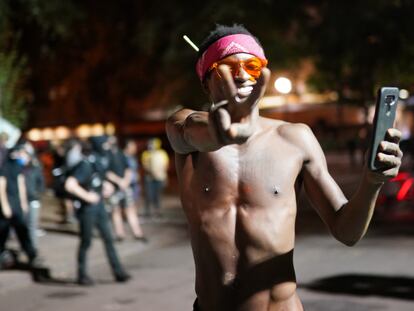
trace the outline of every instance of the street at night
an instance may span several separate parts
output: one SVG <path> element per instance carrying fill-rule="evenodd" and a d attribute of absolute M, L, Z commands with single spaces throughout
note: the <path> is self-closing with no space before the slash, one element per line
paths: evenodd
<path fill-rule="evenodd" d="M 190 310 L 195 297 L 194 290 L 194 265 L 185 225 L 153 225 L 150 232 L 152 238 L 149 245 L 139 245 L 135 242 L 127 242 L 118 246 L 128 269 L 134 278 L 128 283 L 120 285 L 112 282 L 101 251 L 101 244 L 96 240 L 90 256 L 94 256 L 92 272 L 99 282 L 94 288 L 82 288 L 73 284 L 74 276 L 74 250 L 77 242 L 76 237 L 50 232 L 42 239 L 43 245 L 49 250 L 52 274 L 59 281 L 67 284 L 48 283 L 44 284 L 34 283 L 27 272 L 2 272 L 0 283 L 0 301 L 11 310 L 28 311 L 77 310 L 81 311 L 94 310 L 169 310 L 173 311 Z M 368 311 L 372 310 L 411 311 L 414 306 L 414 268 L 410 263 L 414 255 L 414 233 L 401 235 L 389 232 L 386 228 L 374 228 L 358 246 L 351 248 L 342 246 L 327 234 L 315 233 L 300 234 L 297 238 L 295 254 L 295 263 L 300 296 L 307 311 Z"/>
<path fill-rule="evenodd" d="M 0 311 L 165 311 L 414 311 L 414 30 L 414 1 L 244 0 L 177 1 L 154 0 L 0 0 Z"/>

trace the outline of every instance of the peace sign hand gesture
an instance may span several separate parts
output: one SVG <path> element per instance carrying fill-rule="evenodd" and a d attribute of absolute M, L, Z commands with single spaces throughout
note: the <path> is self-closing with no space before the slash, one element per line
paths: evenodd
<path fill-rule="evenodd" d="M 218 72 L 221 78 L 213 84 L 213 92 L 221 91 L 226 99 L 213 105 L 209 115 L 209 119 L 212 125 L 213 134 L 221 144 L 225 145 L 232 144 L 243 144 L 253 134 L 255 127 L 257 116 L 252 114 L 258 102 L 265 92 L 270 76 L 270 70 L 262 67 L 261 74 L 249 95 L 245 98 L 240 98 L 235 82 L 228 66 L 221 64 L 218 68 Z"/>

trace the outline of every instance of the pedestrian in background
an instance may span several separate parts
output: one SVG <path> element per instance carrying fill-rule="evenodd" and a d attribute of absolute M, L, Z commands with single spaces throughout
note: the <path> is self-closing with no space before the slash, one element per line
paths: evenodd
<path fill-rule="evenodd" d="M 9 151 L 8 156 L 4 162 L 0 170 L 0 255 L 4 252 L 9 234 L 10 228 L 14 229 L 22 249 L 28 257 L 29 264 L 33 267 L 37 266 L 39 262 L 36 249 L 30 237 L 29 231 L 26 220 L 26 215 L 28 211 L 28 202 L 25 178 L 23 172 L 23 167 L 29 162 L 29 157 L 23 145 L 19 144 L 14 147 Z"/>
<path fill-rule="evenodd" d="M 43 168 L 41 164 L 36 155 L 35 150 L 32 144 L 27 140 L 23 145 L 28 156 L 28 160 L 27 164 L 23 167 L 23 173 L 25 177 L 29 207 L 27 223 L 28 223 L 29 233 L 34 246 L 37 248 L 39 235 L 44 235 L 44 231 L 40 231 L 39 226 L 39 220 L 41 208 L 41 195 L 45 189 L 45 182 L 43 174 Z"/>
<path fill-rule="evenodd" d="M 53 167 L 52 169 L 53 183 L 52 187 L 56 198 L 58 199 L 61 212 L 63 216 L 62 223 L 65 224 L 71 224 L 76 222 L 74 214 L 74 210 L 73 203 L 70 197 L 66 191 L 64 186 L 66 179 L 66 172 L 70 169 L 68 165 L 72 161 L 67 158 L 66 150 L 70 150 L 73 140 L 69 140 L 63 144 L 56 145 L 53 151 Z"/>
<path fill-rule="evenodd" d="M 149 139 L 148 145 L 148 149 L 144 151 L 141 158 L 144 171 L 145 195 L 145 216 L 150 217 L 153 215 L 157 217 L 161 217 L 161 198 L 162 192 L 166 184 L 168 175 L 167 174 L 169 163 L 169 158 L 167 152 L 161 148 L 161 140 L 157 138 Z"/>
<path fill-rule="evenodd" d="M 127 140 L 125 144 L 124 150 L 124 154 L 126 158 L 129 167 L 132 173 L 131 180 L 131 184 L 130 186 L 132 190 L 133 198 L 136 208 L 140 207 L 139 206 L 141 193 L 141 188 L 139 170 L 139 163 L 137 160 L 137 147 L 136 143 L 132 140 Z"/>
<path fill-rule="evenodd" d="M 143 233 L 139 220 L 135 205 L 131 184 L 133 173 L 123 152 L 119 149 L 116 138 L 115 136 L 109 136 L 109 140 L 111 152 L 110 155 L 109 168 L 106 174 L 107 179 L 112 182 L 115 188 L 115 192 L 109 199 L 111 207 L 113 224 L 117 241 L 122 241 L 125 237 L 125 232 L 123 224 L 123 218 L 125 216 L 134 236 L 134 239 L 146 242 L 147 240 Z"/>

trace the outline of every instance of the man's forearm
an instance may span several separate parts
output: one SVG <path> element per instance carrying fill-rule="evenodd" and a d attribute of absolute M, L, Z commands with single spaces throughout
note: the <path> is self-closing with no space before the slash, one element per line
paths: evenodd
<path fill-rule="evenodd" d="M 218 128 L 216 123 L 210 115 L 210 113 L 203 111 L 193 111 L 188 109 L 184 109 L 177 112 L 168 118 L 166 125 L 166 130 L 168 138 L 175 152 L 179 154 L 186 154 L 194 152 L 209 152 L 217 150 L 224 146 L 218 132 Z M 144 159 L 143 161 L 143 166 L 146 166 Z"/>
<path fill-rule="evenodd" d="M 0 177 L 0 203 L 3 214 L 7 217 L 9 217 L 11 214 L 11 210 L 7 196 L 6 185 L 7 182 L 5 178 L 4 177 Z"/>
<path fill-rule="evenodd" d="M 89 202 L 89 196 L 90 192 L 82 187 L 76 180 L 75 178 L 71 177 L 69 177 L 66 181 L 64 186 L 66 191 L 70 193 L 79 199 L 84 201 Z"/>
<path fill-rule="evenodd" d="M 382 183 L 374 183 L 370 182 L 366 174 L 364 173 L 360 184 L 356 193 L 337 213 L 337 218 L 335 224 L 335 233 L 336 238 L 345 244 L 351 246 L 358 242 L 365 234 L 368 228 L 370 222 L 373 215 L 377 198 L 382 186 Z"/>
<path fill-rule="evenodd" d="M 112 171 L 108 171 L 106 175 L 106 178 L 111 182 L 117 184 L 115 185 L 121 186 L 121 185 L 123 181 L 124 180 L 113 172 Z"/>
<path fill-rule="evenodd" d="M 216 133 L 213 125 L 209 119 L 209 112 L 194 112 L 187 117 L 184 122 L 183 127 L 183 137 L 187 143 L 198 151 L 203 152 L 207 152 L 214 151 L 220 149 L 223 145 L 218 138 L 218 133 Z"/>
<path fill-rule="evenodd" d="M 26 185 L 25 179 L 24 175 L 20 174 L 19 176 L 18 174 L 18 184 L 19 196 L 21 207 L 24 212 L 28 212 L 28 201 Z"/>

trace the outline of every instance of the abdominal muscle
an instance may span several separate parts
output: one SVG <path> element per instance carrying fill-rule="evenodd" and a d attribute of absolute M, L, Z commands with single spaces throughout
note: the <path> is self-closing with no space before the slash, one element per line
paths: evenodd
<path fill-rule="evenodd" d="M 226 210 L 220 209 L 205 210 L 199 214 L 187 213 L 187 217 L 194 218 L 189 221 L 196 269 L 196 289 L 200 310 L 275 311 L 303 311 L 302 307 L 296 292 L 296 283 L 293 262 L 294 216 L 287 213 L 279 214 L 269 217 L 269 213 L 262 209 L 251 211 L 245 208 L 234 207 Z"/>

